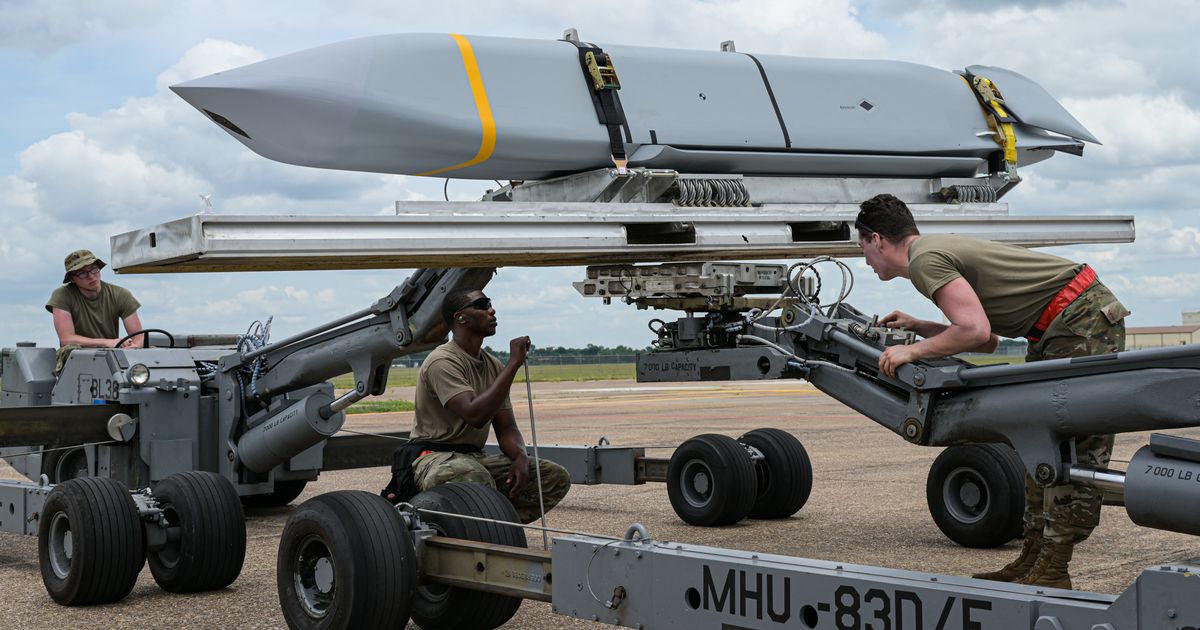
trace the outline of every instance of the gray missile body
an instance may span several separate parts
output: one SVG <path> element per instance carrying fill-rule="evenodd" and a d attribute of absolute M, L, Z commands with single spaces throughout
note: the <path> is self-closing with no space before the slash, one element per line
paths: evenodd
<path fill-rule="evenodd" d="M 279 162 L 330 169 L 477 179 L 541 179 L 608 166 L 613 162 L 609 131 L 600 121 L 579 49 L 572 42 L 437 34 L 397 34 L 350 40 L 279 57 L 172 86 L 173 90 L 252 150 Z M 630 165 L 707 173 L 927 177 L 970 177 L 984 172 L 1000 148 L 974 90 L 961 74 L 905 62 L 819 59 L 723 52 L 603 45 L 619 80 L 618 95 L 625 122 L 619 131 Z M 973 65 L 965 73 L 988 77 L 1004 95 L 1021 166 L 1043 160 L 1057 150 L 1078 154 L 1084 142 L 1098 141 L 1040 86 L 1015 71 Z"/>

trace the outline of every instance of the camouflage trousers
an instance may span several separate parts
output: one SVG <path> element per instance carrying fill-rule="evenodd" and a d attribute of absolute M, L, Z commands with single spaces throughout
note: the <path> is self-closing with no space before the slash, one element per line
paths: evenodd
<path fill-rule="evenodd" d="M 1125 342 L 1124 318 L 1130 313 L 1105 286 L 1097 280 L 1052 321 L 1039 341 L 1029 345 L 1026 362 L 1113 353 L 1124 350 Z M 1087 539 L 1099 522 L 1103 495 L 1102 491 L 1077 484 L 1066 484 L 1045 488 L 1039 487 L 1027 473 L 1026 478 L 1026 509 L 1024 517 L 1024 529 L 1026 533 L 1042 531 L 1045 538 L 1055 543 L 1077 543 Z M 1102 468 L 1107 467 L 1112 454 L 1114 435 L 1095 435 L 1075 439 L 1076 454 L 1079 465 Z"/>
<path fill-rule="evenodd" d="M 56 361 L 55 374 L 61 373 L 65 365 L 67 359 L 71 352 L 82 347 L 80 344 L 72 343 L 60 347 L 56 352 Z"/>
<path fill-rule="evenodd" d="M 507 479 L 512 463 L 507 456 L 476 453 L 433 452 L 419 457 L 413 462 L 413 471 L 416 485 L 422 492 L 438 485 L 454 482 L 476 483 L 496 489 L 507 497 L 510 489 Z M 540 464 L 543 500 L 546 511 L 550 510 L 564 498 L 571 485 L 569 474 L 562 466 L 542 458 Z M 528 471 L 529 483 L 521 493 L 514 497 L 509 497 L 521 522 L 530 523 L 541 518 L 537 485 L 538 477 L 531 457 Z"/>

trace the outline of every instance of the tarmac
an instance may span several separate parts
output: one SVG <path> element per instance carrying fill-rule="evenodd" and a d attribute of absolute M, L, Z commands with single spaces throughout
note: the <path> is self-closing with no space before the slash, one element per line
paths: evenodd
<path fill-rule="evenodd" d="M 672 512 L 663 483 L 634 486 L 577 486 L 548 517 L 550 526 L 620 537 L 630 523 L 642 522 L 655 539 L 959 576 L 1000 567 L 1017 554 L 1018 542 L 987 550 L 962 548 L 944 537 L 931 520 L 925 502 L 926 470 L 941 449 L 914 446 L 802 382 L 639 384 L 626 381 L 534 384 L 534 408 L 540 444 L 595 444 L 603 435 L 614 445 L 647 446 L 647 456 L 667 458 L 678 443 L 703 432 L 737 436 L 757 427 L 778 427 L 802 439 L 815 469 L 812 495 L 805 507 L 792 518 L 768 521 L 748 520 L 721 529 L 687 526 Z M 248 548 L 244 571 L 230 587 L 216 592 L 180 596 L 161 591 L 145 568 L 131 594 L 119 603 L 73 609 L 54 604 L 44 590 L 38 566 L 36 537 L 0 534 L 0 617 L 4 627 L 37 628 L 285 628 L 274 581 L 278 540 L 292 507 L 247 511 Z M 1114 595 L 1126 589 L 1144 566 L 1200 559 L 1200 539 L 1135 526 L 1121 507 L 1106 506 L 1101 526 L 1077 550 L 1071 571 L 1078 589 Z M 321 493 L 348 488 L 376 492 L 388 481 L 385 467 L 324 473 L 293 505 Z M 526 601 L 507 628 L 596 628 L 600 625 L 553 614 L 549 604 Z M 412 413 L 350 415 L 346 428 L 372 432 L 408 429 Z M 1120 468 L 1147 439 L 1147 433 L 1118 435 L 1114 467 Z M 516 385 L 512 401 L 527 442 L 531 436 L 524 386 Z M 529 547 L 541 548 L 541 532 L 528 531 Z M 385 396 L 411 399 L 411 388 L 391 390 Z M 0 463 L 0 478 L 20 478 L 12 469 Z M 1200 428 L 1173 432 L 1200 440 Z"/>

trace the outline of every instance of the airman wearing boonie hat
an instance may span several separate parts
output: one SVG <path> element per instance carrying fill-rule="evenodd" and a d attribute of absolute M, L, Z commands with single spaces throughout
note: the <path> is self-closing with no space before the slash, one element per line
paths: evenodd
<path fill-rule="evenodd" d="M 63 285 L 54 291 L 45 306 L 52 315 L 54 326 L 60 343 L 56 372 L 61 371 L 70 352 L 79 348 L 97 348 L 114 347 L 119 339 L 118 321 L 123 322 L 127 334 L 143 330 L 137 311 L 141 305 L 128 290 L 122 287 L 101 281 L 100 270 L 107 265 L 88 250 L 82 249 L 69 253 L 64 260 Z M 123 347 L 141 347 L 144 339 L 140 336 L 126 341 Z"/>

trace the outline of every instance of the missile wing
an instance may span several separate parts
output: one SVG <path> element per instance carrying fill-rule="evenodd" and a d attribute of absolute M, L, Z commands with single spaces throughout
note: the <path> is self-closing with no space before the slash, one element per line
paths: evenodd
<path fill-rule="evenodd" d="M 973 66 L 959 73 L 896 61 L 815 59 L 768 55 L 443 34 L 395 34 L 348 40 L 279 57 L 171 86 L 174 91 L 256 153 L 281 162 L 329 169 L 477 179 L 544 179 L 613 165 L 614 157 L 627 157 L 629 165 L 697 173 L 919 177 L 967 177 L 1002 170 L 1005 158 L 1011 166 L 1035 163 L 1058 151 L 1080 154 L 1084 142 L 1098 141 L 1040 86 L 1020 74 L 1000 68 Z M 972 80 L 984 76 L 1002 108 L 995 116 Z"/>

